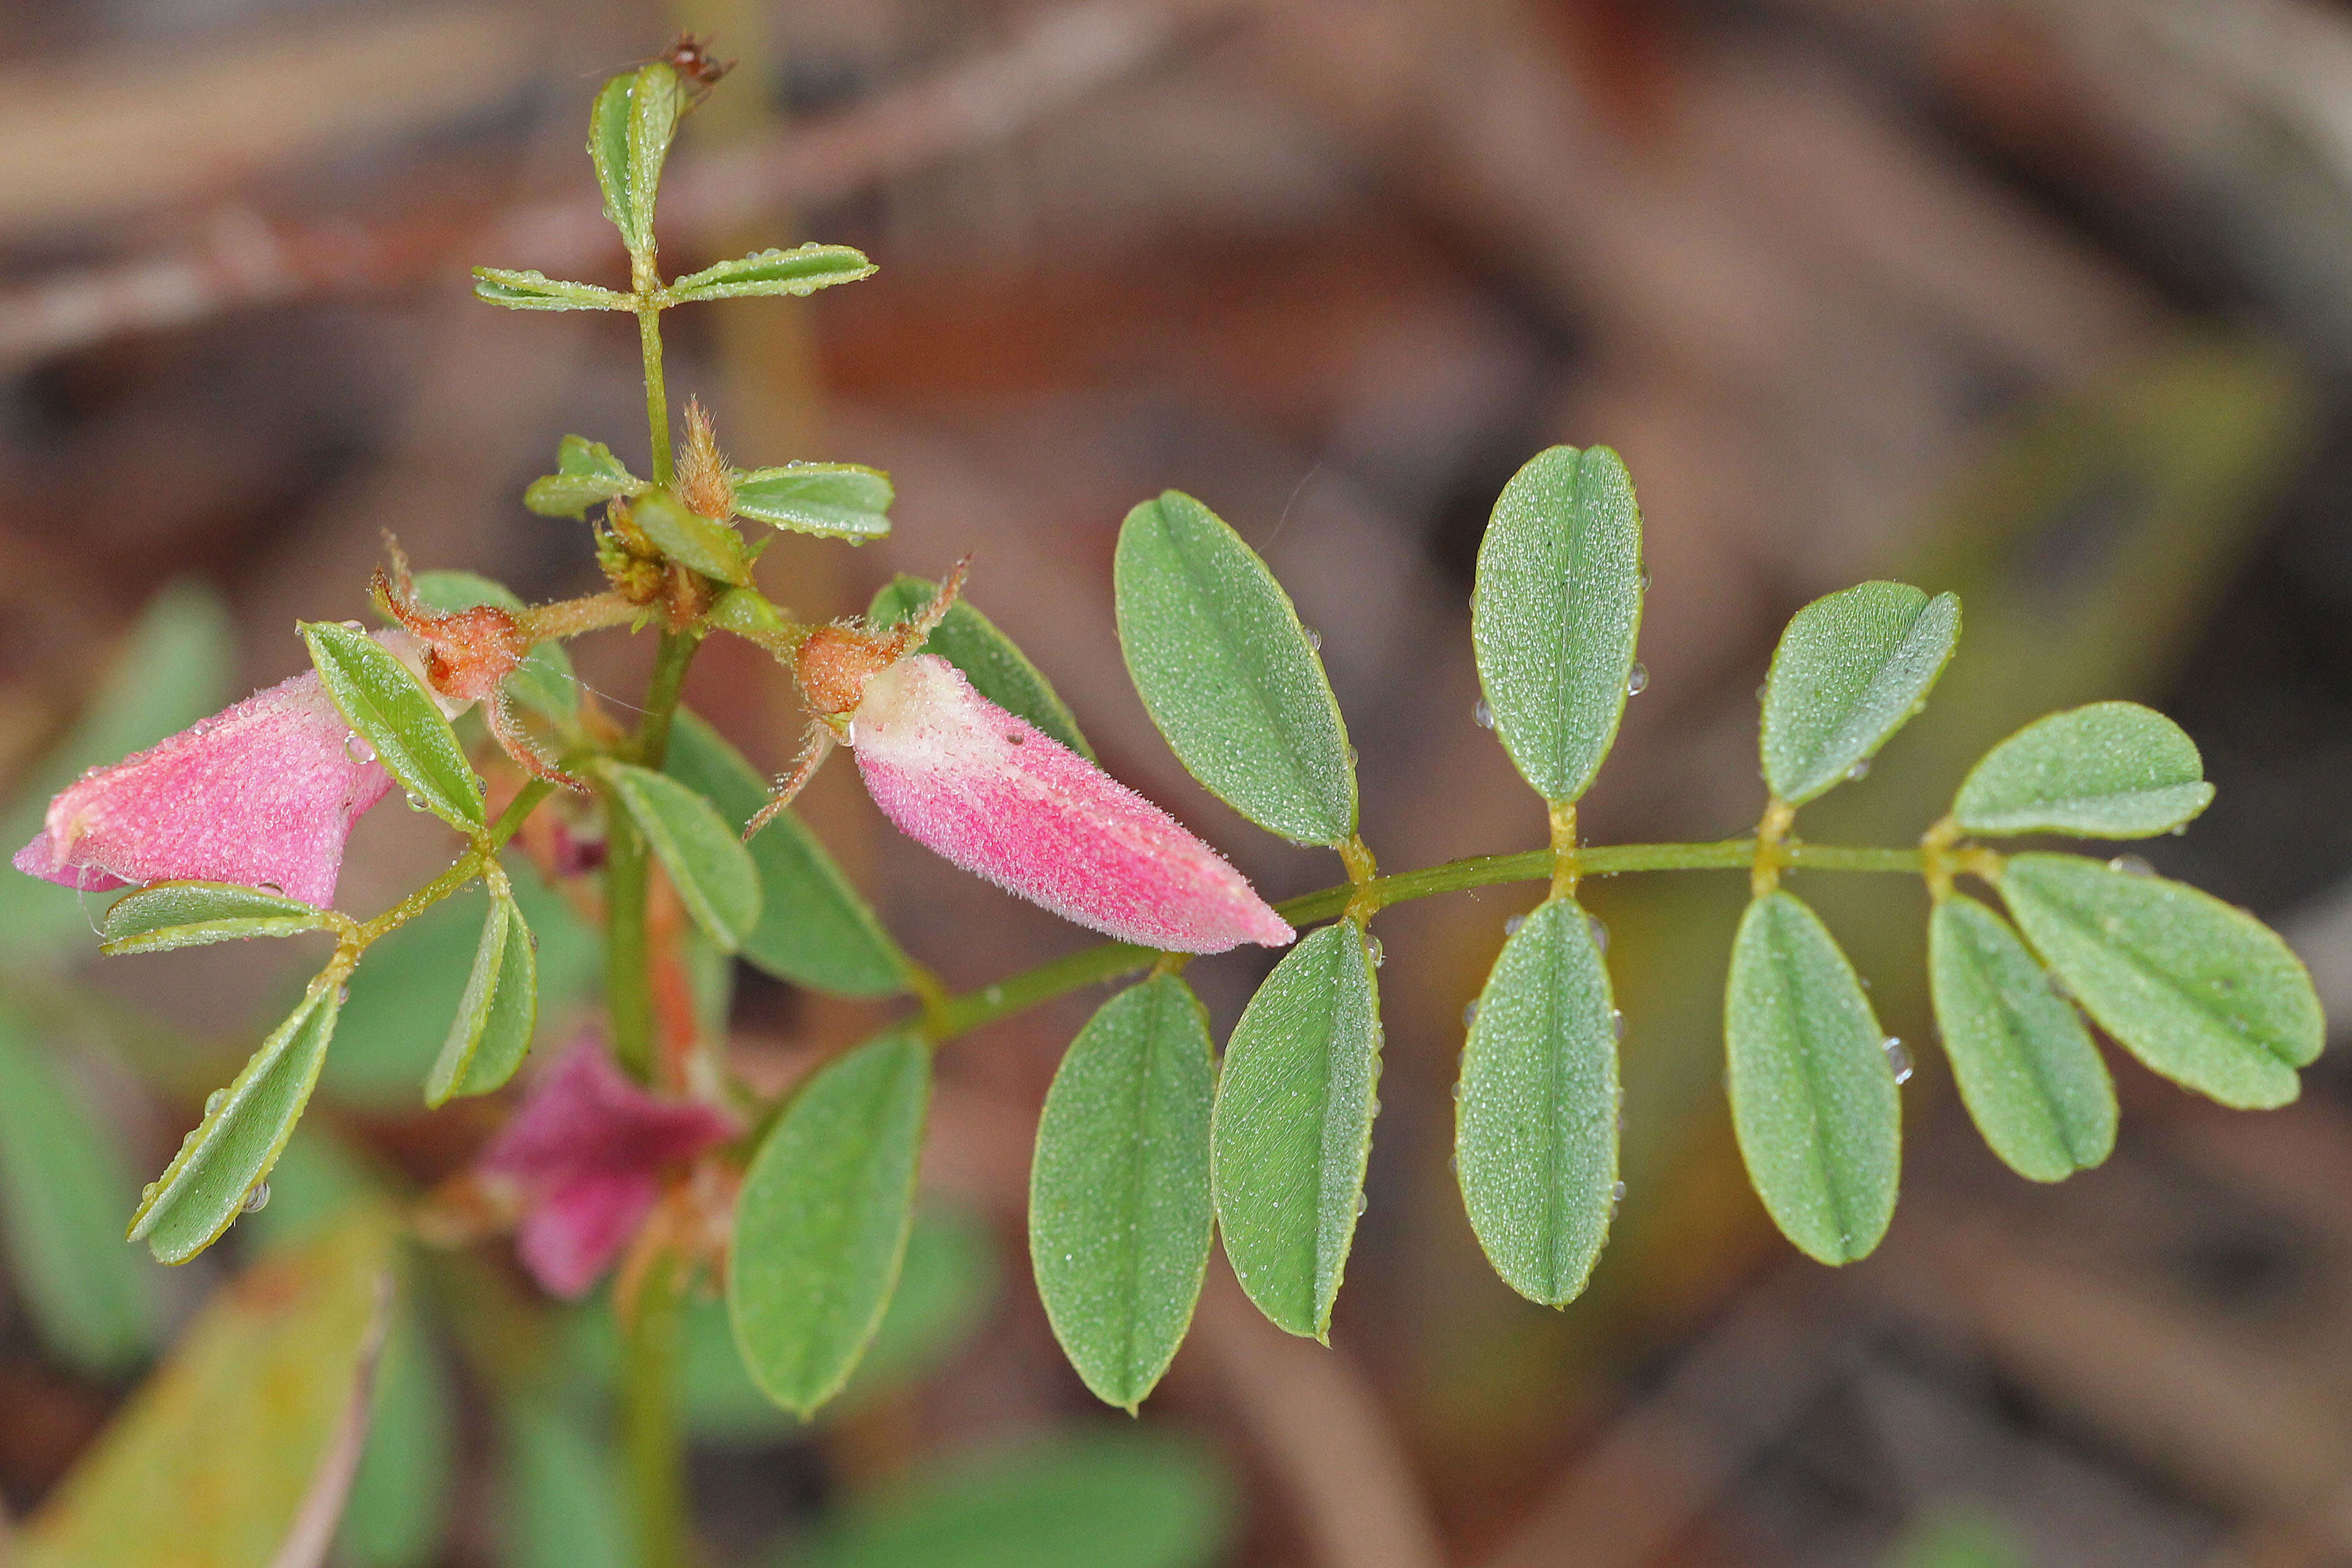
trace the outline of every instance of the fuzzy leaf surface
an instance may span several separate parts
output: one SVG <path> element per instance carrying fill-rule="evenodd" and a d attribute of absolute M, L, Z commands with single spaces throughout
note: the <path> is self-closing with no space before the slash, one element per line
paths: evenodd
<path fill-rule="evenodd" d="M 864 253 L 848 247 L 811 242 L 792 248 L 772 248 L 721 262 L 674 280 L 667 288 L 671 299 L 678 303 L 754 296 L 804 296 L 829 286 L 858 280 L 877 270 Z"/>
<path fill-rule="evenodd" d="M 633 822 L 642 831 L 693 920 L 722 952 L 735 953 L 757 925 L 762 910 L 761 878 L 750 852 L 709 800 L 673 777 L 635 765 L 605 760 L 595 765 Z"/>
<path fill-rule="evenodd" d="M 471 969 L 447 1037 L 425 1085 L 425 1105 L 436 1108 L 450 1099 L 488 1093 L 509 1081 L 530 1047 L 537 1020 L 538 998 L 535 943 L 521 911 L 503 885 L 494 888 Z"/>
<path fill-rule="evenodd" d="M 887 474 L 863 465 L 798 463 L 734 473 L 736 511 L 740 515 L 794 531 L 843 539 L 854 543 L 887 535 L 890 526 L 887 511 L 895 494 Z"/>
<path fill-rule="evenodd" d="M 632 256 L 651 253 L 657 188 L 663 165 L 686 101 L 685 90 L 675 68 L 658 60 L 607 80 L 592 105 L 589 150 L 604 195 L 605 216 L 615 226 Z"/>
<path fill-rule="evenodd" d="M 1921 706 L 1956 645 L 1960 619 L 1958 597 L 1947 593 L 1931 599 L 1919 589 L 1895 582 L 1869 582 L 1824 596 L 1799 611 L 1783 632 L 1768 675 L 1762 714 L 1761 749 L 1765 776 L 1775 796 L 1793 806 L 1822 795 L 1870 758 Z"/>
<path fill-rule="evenodd" d="M 516 310 L 631 310 L 635 307 L 630 296 L 593 285 L 551 279 L 535 270 L 476 267 L 473 270 L 475 297 L 491 303 Z"/>
<path fill-rule="evenodd" d="M 446 716 L 409 668 L 373 637 L 339 623 L 304 623 L 300 628 L 328 695 L 353 730 L 373 748 L 378 762 L 425 807 L 462 831 L 485 826 L 481 788 Z"/>
<path fill-rule="evenodd" d="M 640 497 L 630 508 L 629 517 L 669 560 L 705 575 L 740 587 L 751 583 L 750 560 L 741 536 L 732 526 L 696 514 L 661 492 Z"/>
<path fill-rule="evenodd" d="M 2183 825 L 2210 805 L 2215 791 L 2202 777 L 2201 758 L 2192 740 L 2166 716 L 2135 703 L 2108 700 L 2050 715 L 2021 730 L 1986 754 L 1968 774 L 1956 799 L 1953 816 L 1969 832 L 1996 835 L 2049 832 L 2107 838 L 2146 837 Z"/>
<path fill-rule="evenodd" d="M 320 909 L 256 889 L 232 884 L 188 881 L 154 884 L 119 898 L 100 921 L 100 952 L 109 956 L 154 952 L 263 936 L 283 936 L 328 928 L 330 923 Z"/>
<path fill-rule="evenodd" d="M 651 487 L 632 474 L 604 443 L 588 441 L 578 435 L 566 435 L 559 444 L 557 473 L 534 480 L 524 492 L 526 508 L 542 516 L 584 519 L 588 507 L 614 500 L 643 494 Z"/>

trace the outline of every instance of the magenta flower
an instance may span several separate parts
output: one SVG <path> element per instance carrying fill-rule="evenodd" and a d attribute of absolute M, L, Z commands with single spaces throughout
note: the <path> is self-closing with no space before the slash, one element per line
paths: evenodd
<path fill-rule="evenodd" d="M 289 898 L 322 907 L 332 900 L 351 824 L 386 794 L 391 778 L 346 724 L 312 671 L 291 678 L 110 767 L 94 769 L 51 801 L 43 831 L 13 858 L 17 869 L 78 889 L 101 889 L 164 880 L 193 879 L 274 887 Z"/>
<path fill-rule="evenodd" d="M 568 1300 L 584 1294 L 632 1238 L 660 1199 L 664 1173 L 732 1138 L 740 1129 L 732 1118 L 710 1104 L 657 1098 L 622 1075 L 599 1041 L 582 1040 L 537 1081 L 524 1103 L 488 1145 L 478 1163 L 481 1173 L 495 1183 L 509 1184 L 523 1211 L 517 1247 L 524 1265 L 548 1292 Z"/>

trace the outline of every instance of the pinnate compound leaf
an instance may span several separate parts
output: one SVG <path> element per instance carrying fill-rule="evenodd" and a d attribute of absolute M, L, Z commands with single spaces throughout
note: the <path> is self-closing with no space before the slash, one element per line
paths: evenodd
<path fill-rule="evenodd" d="M 607 80 L 593 104 L 588 149 L 604 195 L 605 216 L 614 224 L 633 257 L 651 253 L 657 188 L 665 159 L 686 104 L 686 90 L 674 67 L 658 60 Z"/>
<path fill-rule="evenodd" d="M 1358 784 L 1344 724 L 1318 656 L 1287 596 L 1261 560 L 1231 528 L 1193 498 L 1172 490 L 1132 509 L 1123 523 L 1114 563 L 1118 635 L 1131 679 L 1153 721 L 1185 767 L 1220 798 L 1266 830 L 1302 843 L 1339 844 L 1355 834 Z"/>
<path fill-rule="evenodd" d="M 124 896 L 110 906 L 100 921 L 101 952 L 109 956 L 173 950 L 184 947 L 263 936 L 283 936 L 329 928 L 331 921 L 319 908 L 257 889 L 232 884 L 188 881 L 154 884 Z"/>
<path fill-rule="evenodd" d="M 121 1217 L 136 1189 L 110 1131 L 47 1059 L 33 1031 L 13 1015 L 0 1012 L 0 1231 L 5 1235 L 9 1274 L 44 1345 L 78 1370 L 98 1377 L 120 1373 L 152 1349 L 161 1324 L 152 1263 L 121 1242 Z"/>
<path fill-rule="evenodd" d="M 577 682 L 567 649 L 560 641 L 549 640 L 537 645 L 505 682 L 507 691 L 520 703 L 560 723 L 576 718 L 578 704 Z M 469 572 L 444 570 L 418 574 L 414 580 L 418 599 L 430 609 L 448 614 L 487 605 L 519 615 L 527 607 L 520 597 L 501 584 Z"/>
<path fill-rule="evenodd" d="M 1071 712 L 1047 679 L 1008 637 L 970 603 L 959 598 L 919 650 L 939 655 L 963 672 L 977 692 L 1090 761 L 1094 755 Z M 934 598 L 937 584 L 903 574 L 875 594 L 866 616 L 877 629 L 896 625 L 913 616 Z"/>
<path fill-rule="evenodd" d="M 846 464 L 799 463 L 733 474 L 737 514 L 790 531 L 846 540 L 854 543 L 887 535 L 891 526 L 887 512 L 895 496 L 887 474 L 867 467 Z"/>
<path fill-rule="evenodd" d="M 1312 932 L 1286 954 L 1246 1007 L 1228 1044 L 1213 1116 L 1212 1138 L 1215 1209 L 1226 1255 L 1245 1291 L 1269 1320 L 1291 1333 L 1325 1339 L 1359 1215 L 1374 1113 L 1381 1033 L 1376 984 L 1363 930 L 1345 920 Z"/>
<path fill-rule="evenodd" d="M 911 1224 L 914 1187 L 931 1080 L 930 1049 L 910 1031 L 881 1035 L 826 1065 L 798 1089 L 746 1173 L 736 1212 L 728 1288 L 730 1312 L 738 1347 L 754 1381 L 776 1403 L 806 1417 L 841 1389 L 877 1331 L 899 1274 Z"/>
<path fill-rule="evenodd" d="M 740 587 L 751 583 L 751 567 L 742 537 L 732 526 L 696 514 L 664 493 L 655 492 L 639 499 L 630 507 L 629 517 L 669 560 L 708 576 Z"/>
<path fill-rule="evenodd" d="M 538 997 L 535 947 L 532 936 L 501 875 L 494 887 L 471 970 L 445 1044 L 425 1082 L 425 1105 L 436 1108 L 450 1099 L 488 1093 L 509 1082 L 529 1051 L 537 1021 Z"/>
<path fill-rule="evenodd" d="M 1892 1216 L 1899 1177 L 1900 1111 L 1896 1083 L 1877 1022 L 1847 958 L 1809 906 L 1778 890 L 1751 900 L 1735 942 L 1726 1000 L 1728 1086 L 1736 1133 L 1751 1182 L 1783 1234 L 1807 1255 L 1832 1266 L 1855 1261 L 1875 1248 Z"/>
<path fill-rule="evenodd" d="M 1986 1142 L 2005 1163 L 2032 1181 L 2053 1182 L 2103 1163 L 2114 1147 L 2118 1115 L 2114 1086 L 2095 1046 L 2073 1007 L 2053 989 L 2040 964 L 2009 924 L 1974 899 L 1957 894 L 1937 904 L 1930 924 L 1930 973 L 1936 1018 L 1963 1100 Z"/>
<path fill-rule="evenodd" d="M 2267 1109 L 2293 1100 L 2300 1090 L 2297 1069 L 2315 1058 L 2325 1043 L 2325 1018 L 2306 969 L 2278 936 L 2246 912 L 2184 884 L 2116 869 L 2079 856 L 2021 854 L 2008 858 L 1997 885 L 2027 937 L 2100 1026 L 2153 1070 L 2229 1106 Z"/>
<path fill-rule="evenodd" d="M 1040 1294 L 1057 1339 L 1088 1388 L 1107 1403 L 1133 1411 L 1163 1374 L 1190 1325 L 1207 1265 L 1213 1220 L 1210 1179 L 1210 1125 L 1215 1078 L 1206 1013 L 1182 980 L 1161 974 L 1118 994 L 1098 1010 L 1074 1041 L 1053 1082 L 1040 1118 L 1030 1188 L 1030 1250 Z"/>
<path fill-rule="evenodd" d="M 1766 780 L 1778 799 L 1798 805 L 1827 791 L 1869 758 L 1920 708 L 1957 643 L 1960 618 L 1958 599 L 1948 592 L 1931 600 L 1919 589 L 1894 582 L 1869 582 L 1820 598 L 1798 612 L 1784 631 L 1771 664 L 1763 703 L 1761 749 Z"/>
<path fill-rule="evenodd" d="M 667 291 L 678 303 L 752 296 L 804 296 L 829 286 L 862 279 L 877 270 L 864 253 L 848 247 L 810 242 L 793 248 L 772 248 L 722 262 L 673 280 Z"/>
<path fill-rule="evenodd" d="M 1481 1246 L 1503 1279 L 1530 1300 L 1559 1307 L 1580 1295 L 1606 1237 L 1616 1202 L 1619 1076 L 1610 978 L 1583 910 L 1570 899 L 1553 899 L 1534 912 L 1505 943 L 1475 1007 L 1462 1063 L 1456 1110 L 1456 1169 L 1466 1209 Z"/>
<path fill-rule="evenodd" d="M 461 831 L 485 826 L 482 790 L 446 716 L 408 667 L 373 637 L 341 623 L 304 623 L 300 628 L 327 693 L 354 731 L 373 749 L 377 760 L 416 802 Z"/>
<path fill-rule="evenodd" d="M 1497 734 L 1528 783 L 1552 803 L 1571 802 L 1585 791 L 1614 741 L 1626 700 L 1642 606 L 1641 521 L 1630 477 L 1613 450 L 1558 446 L 1539 454 L 1518 471 L 1498 497 L 1478 553 L 1473 601 L 1473 635 L 1480 679 Z"/>
<path fill-rule="evenodd" d="M 763 907 L 760 873 L 749 850 L 710 801 L 672 777 L 639 766 L 604 760 L 595 765 L 630 819 L 645 836 L 693 920 L 722 952 L 735 953 L 758 923 Z"/>
<path fill-rule="evenodd" d="M 549 279 L 536 270 L 478 267 L 473 269 L 475 296 L 488 302 L 516 310 L 634 310 L 632 297 L 594 285 Z"/>
<path fill-rule="evenodd" d="M 526 508 L 542 516 L 584 519 L 588 507 L 618 499 L 641 495 L 650 489 L 646 482 L 635 477 L 604 443 L 591 442 L 576 435 L 566 435 L 559 444 L 557 473 L 536 479 L 525 490 Z"/>
<path fill-rule="evenodd" d="M 266 1039 L 226 1091 L 216 1091 L 164 1173 L 145 1189 L 130 1230 L 131 1240 L 144 1239 L 158 1260 L 183 1263 L 212 1244 L 236 1219 L 252 1189 L 266 1178 L 300 1117 L 319 1078 L 341 1005 L 340 988 L 323 975 L 312 984 L 292 1014 Z"/>
<path fill-rule="evenodd" d="M 2021 730 L 1987 753 L 1966 776 L 1954 805 L 1954 818 L 1969 832 L 1995 835 L 2053 832 L 2095 837 L 2125 838 L 2152 836 L 2183 825 L 2206 808 L 2215 791 L 2202 777 L 2201 758 L 2192 740 L 2167 717 L 2137 703 L 2108 700 L 2050 715 Z"/>

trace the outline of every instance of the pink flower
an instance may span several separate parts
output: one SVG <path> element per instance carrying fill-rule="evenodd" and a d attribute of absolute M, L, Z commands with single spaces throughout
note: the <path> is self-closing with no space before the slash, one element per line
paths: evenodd
<path fill-rule="evenodd" d="M 568 1299 L 584 1294 L 638 1230 L 661 1197 L 663 1173 L 733 1137 L 739 1130 L 732 1118 L 707 1104 L 656 1097 L 623 1075 L 598 1041 L 583 1039 L 536 1083 L 527 1100 L 484 1152 L 478 1167 L 489 1178 L 512 1184 L 525 1211 L 517 1243 L 522 1263 L 550 1293 Z"/>
<path fill-rule="evenodd" d="M 338 712 L 314 671 L 298 675 L 110 767 L 94 769 L 52 800 L 42 832 L 13 858 L 16 868 L 70 888 L 101 889 L 164 880 L 194 879 L 273 887 L 290 898 L 321 907 L 331 901 L 351 824 L 385 794 L 392 780 Z"/>

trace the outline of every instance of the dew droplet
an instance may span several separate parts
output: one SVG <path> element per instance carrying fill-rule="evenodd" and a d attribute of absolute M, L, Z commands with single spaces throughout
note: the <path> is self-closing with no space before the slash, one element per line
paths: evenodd
<path fill-rule="evenodd" d="M 348 984 L 338 987 L 336 994 L 336 1001 L 339 1007 L 348 1002 L 349 991 Z"/>
<path fill-rule="evenodd" d="M 1369 937 L 1366 942 L 1366 945 L 1369 960 L 1372 967 L 1379 968 L 1384 963 L 1384 948 L 1380 939 L 1376 937 Z"/>
<path fill-rule="evenodd" d="M 1002 1005 L 1004 994 L 1002 986 L 997 984 L 990 984 L 983 990 L 982 996 L 985 1003 L 992 1007 Z"/>
<path fill-rule="evenodd" d="M 1466 1084 L 1457 1078 L 1452 1088 L 1453 1100 L 1458 1104 L 1465 1100 L 1466 1093 Z"/>
<path fill-rule="evenodd" d="M 1626 682 L 1626 689 L 1628 696 L 1639 695 L 1649 684 L 1649 674 L 1644 664 L 1637 661 L 1631 666 Z"/>
<path fill-rule="evenodd" d="M 362 765 L 375 762 L 377 754 L 373 747 L 354 731 L 347 731 L 343 743 L 347 755 L 355 763 Z"/>
<path fill-rule="evenodd" d="M 2120 874 L 2143 877 L 2154 875 L 2154 868 L 2144 857 L 2127 854 L 2114 858 L 2107 864 L 2110 870 Z"/>
<path fill-rule="evenodd" d="M 1907 1048 L 1898 1037 L 1888 1036 L 1882 1043 L 1882 1047 L 1894 1071 L 1895 1080 L 1898 1086 L 1908 1081 L 1914 1072 L 1914 1065 Z"/>
<path fill-rule="evenodd" d="M 2174 826 L 2168 830 L 2170 835 L 2174 837 L 2185 837 L 2189 830 L 2189 824 L 2184 822 Z"/>
<path fill-rule="evenodd" d="M 271 1195 L 268 1183 L 264 1181 L 257 1184 L 245 1196 L 240 1210 L 241 1215 L 257 1214 L 268 1205 Z"/>
<path fill-rule="evenodd" d="M 1515 915 L 1503 922 L 1503 935 L 1507 936 L 1516 936 L 1519 934 L 1519 928 L 1528 923 L 1528 917 L 1524 915 Z"/>
<path fill-rule="evenodd" d="M 1323 640 L 1320 633 L 1313 628 L 1304 628 L 1307 641 L 1311 650 L 1319 651 Z"/>
<path fill-rule="evenodd" d="M 1614 1182 L 1612 1185 L 1612 1203 L 1622 1202 L 1625 1197 L 1627 1191 L 1627 1184 L 1621 1179 Z"/>
<path fill-rule="evenodd" d="M 1590 935 L 1597 951 L 1605 956 L 1609 950 L 1610 937 L 1607 926 L 1598 916 L 1588 911 L 1585 916 Z"/>
<path fill-rule="evenodd" d="M 210 1117 L 215 1113 L 225 1097 L 225 1090 L 217 1089 L 208 1094 L 204 1103 L 203 1112 L 205 1117 Z"/>
<path fill-rule="evenodd" d="M 340 623 L 341 626 L 345 629 L 356 632 L 363 632 L 365 628 L 362 623 L 357 620 L 347 619 Z"/>
<path fill-rule="evenodd" d="M 1620 1009 L 1612 1009 L 1611 1016 L 1612 1027 L 1614 1037 L 1621 1041 L 1625 1037 L 1627 1024 L 1624 1013 Z"/>
<path fill-rule="evenodd" d="M 1360 1191 L 1357 1196 L 1355 1206 L 1355 1214 L 1360 1217 L 1368 1212 L 1369 1206 L 1369 1196 L 1365 1192 Z"/>
<path fill-rule="evenodd" d="M 1755 697 L 1760 702 L 1767 699 L 1768 686 L 1760 683 L 1755 689 Z"/>
<path fill-rule="evenodd" d="M 843 743 L 854 748 L 856 743 L 856 726 L 854 719 L 845 726 L 843 736 Z"/>
<path fill-rule="evenodd" d="M 1474 1026 L 1479 1009 L 1478 1001 L 1473 1000 L 1465 1005 L 1462 1016 L 1463 1026 L 1466 1029 Z"/>
<path fill-rule="evenodd" d="M 1646 594 L 1653 583 L 1653 574 L 1645 563 L 1639 570 L 1638 580 L 1641 590 Z"/>
<path fill-rule="evenodd" d="M 278 896 L 284 896 L 284 890 L 281 885 L 272 882 L 266 881 L 258 885 L 262 889 Z"/>
<path fill-rule="evenodd" d="M 1495 727 L 1495 718 L 1490 704 L 1482 697 L 1475 705 L 1473 716 L 1475 723 L 1481 729 L 1491 730 Z"/>
<path fill-rule="evenodd" d="M 405 793 L 406 803 L 412 809 L 420 810 L 425 809 L 425 803 L 421 795 L 412 790 Z"/>
<path fill-rule="evenodd" d="M 1851 781 L 1858 781 L 1867 776 L 1871 767 L 1871 760 L 1864 757 L 1852 764 L 1846 772 L 1845 777 Z"/>

